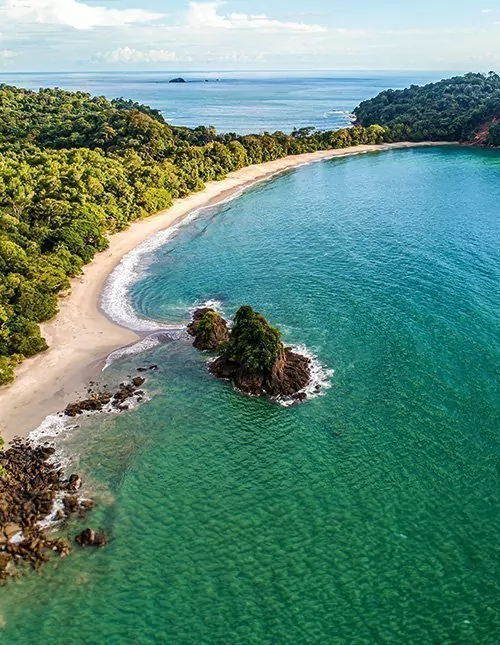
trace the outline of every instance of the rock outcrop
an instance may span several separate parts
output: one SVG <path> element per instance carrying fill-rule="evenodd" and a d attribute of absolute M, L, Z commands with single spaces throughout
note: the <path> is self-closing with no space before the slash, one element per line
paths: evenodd
<path fill-rule="evenodd" d="M 126 410 L 130 407 L 126 404 L 126 401 L 135 397 L 137 401 L 141 400 L 144 395 L 143 391 L 136 389 L 141 387 L 146 381 L 145 377 L 137 376 L 127 383 L 121 383 L 119 388 L 113 395 L 107 391 L 93 391 L 91 387 L 88 391 L 89 398 L 72 403 L 67 406 L 64 412 L 65 415 L 73 418 L 87 412 L 97 412 L 102 411 L 105 406 L 111 403 L 114 408 L 120 410 Z M 157 366 L 152 366 L 149 370 L 157 369 Z"/>
<path fill-rule="evenodd" d="M 170 84 L 177 84 L 184 83 L 188 82 L 183 78 L 181 77 L 177 77 L 170 80 L 169 81 Z"/>
<path fill-rule="evenodd" d="M 88 546 L 103 547 L 108 544 L 108 539 L 105 533 L 97 531 L 97 532 L 90 528 L 87 528 L 80 534 L 74 540 L 81 546 Z"/>
<path fill-rule="evenodd" d="M 209 371 L 219 378 L 232 380 L 237 388 L 245 392 L 256 396 L 267 395 L 273 397 L 282 397 L 303 400 L 306 396 L 303 391 L 310 382 L 311 374 L 311 360 L 284 347 L 279 331 L 271 326 L 263 317 L 248 306 L 243 306 L 236 314 L 233 327 L 229 330 L 226 322 L 215 311 L 208 309 L 198 310 L 188 330 L 191 334 L 196 336 L 195 346 L 203 349 L 220 350 L 221 355 L 209 365 Z M 207 334 L 198 332 L 203 321 L 208 321 L 211 333 Z M 214 328 L 220 332 L 219 336 L 213 333 Z"/>
<path fill-rule="evenodd" d="M 195 338 L 193 344 L 197 349 L 204 350 L 216 350 L 229 341 L 230 335 L 227 323 L 217 312 L 212 309 L 206 308 L 200 308 L 194 312 L 192 321 L 187 328 L 188 333 Z"/>
<path fill-rule="evenodd" d="M 18 439 L 13 441 L 8 449 L 0 451 L 0 583 L 15 574 L 18 566 L 24 562 L 36 569 L 49 560 L 52 553 L 56 552 L 62 557 L 67 556 L 71 550 L 68 540 L 47 534 L 40 523 L 52 514 L 55 520 L 61 521 L 75 514 L 82 518 L 94 505 L 92 501 L 79 498 L 75 493 L 81 486 L 80 476 L 73 474 L 67 480 L 63 471 L 54 461 L 55 449 L 47 445 L 40 446 Z M 62 509 L 55 514 L 54 507 L 56 500 L 62 501 Z"/>

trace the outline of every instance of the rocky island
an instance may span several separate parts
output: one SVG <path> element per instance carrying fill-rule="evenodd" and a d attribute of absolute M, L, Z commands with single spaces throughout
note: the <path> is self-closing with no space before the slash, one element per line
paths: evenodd
<path fill-rule="evenodd" d="M 194 313 L 192 321 L 187 330 L 195 339 L 193 345 L 199 349 L 216 351 L 220 354 L 209 366 L 209 371 L 218 378 L 232 380 L 236 387 L 246 393 L 257 396 L 281 397 L 302 400 L 306 398 L 304 391 L 311 379 L 311 360 L 282 345 L 280 332 L 269 324 L 265 318 L 248 306 L 242 306 L 238 311 L 230 328 L 225 320 L 213 309 L 199 309 Z"/>

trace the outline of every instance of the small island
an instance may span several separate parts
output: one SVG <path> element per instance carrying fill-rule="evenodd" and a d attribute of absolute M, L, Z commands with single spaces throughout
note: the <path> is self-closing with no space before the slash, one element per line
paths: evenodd
<path fill-rule="evenodd" d="M 266 395 L 275 398 L 287 398 L 299 401 L 307 398 L 304 390 L 311 381 L 311 360 L 305 356 L 296 353 L 282 344 L 280 332 L 269 324 L 267 320 L 249 306 L 242 306 L 237 312 L 231 327 L 215 310 L 205 308 L 199 309 L 194 313 L 192 322 L 188 327 L 188 333 L 194 337 L 194 346 L 202 350 L 218 351 L 219 355 L 209 366 L 209 371 L 218 378 L 231 380 L 237 388 L 246 393 L 256 396 Z"/>
<path fill-rule="evenodd" d="M 170 80 L 169 83 L 174 84 L 185 83 L 187 82 L 184 78 L 180 77 L 178 77 Z"/>

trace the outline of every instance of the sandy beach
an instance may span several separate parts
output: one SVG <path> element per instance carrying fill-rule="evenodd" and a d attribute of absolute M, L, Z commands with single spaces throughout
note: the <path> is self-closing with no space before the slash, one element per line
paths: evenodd
<path fill-rule="evenodd" d="M 231 173 L 222 181 L 208 183 L 204 191 L 176 201 L 170 209 L 134 223 L 126 230 L 110 237 L 109 249 L 97 255 L 80 276 L 72 281 L 71 294 L 60 299 L 60 312 L 54 319 L 42 325 L 42 332 L 50 347 L 48 351 L 24 362 L 18 369 L 15 384 L 0 389 L 0 431 L 7 442 L 16 436 L 25 436 L 42 422 L 45 417 L 60 410 L 85 393 L 89 380 L 99 373 L 107 356 L 113 351 L 136 341 L 138 337 L 134 332 L 114 324 L 99 309 L 100 294 L 106 279 L 124 256 L 149 237 L 181 220 L 194 210 L 226 200 L 236 193 L 276 174 L 304 164 L 341 156 L 409 147 L 443 145 L 432 143 L 395 143 L 397 144 L 370 145 L 291 156 L 275 161 L 248 167 Z"/>

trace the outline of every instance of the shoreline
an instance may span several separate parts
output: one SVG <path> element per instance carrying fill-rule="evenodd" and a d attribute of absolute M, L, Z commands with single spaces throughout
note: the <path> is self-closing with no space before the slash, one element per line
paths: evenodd
<path fill-rule="evenodd" d="M 42 334 L 49 345 L 49 350 L 25 361 L 16 369 L 16 381 L 11 385 L 0 388 L 0 432 L 7 444 L 16 436 L 25 437 L 42 423 L 47 416 L 64 409 L 67 404 L 84 396 L 90 380 L 98 374 L 109 353 L 139 341 L 141 335 L 110 320 L 101 309 L 101 294 L 108 277 L 125 256 L 148 238 L 182 221 L 193 211 L 216 206 L 238 196 L 246 190 L 283 172 L 316 162 L 347 156 L 398 149 L 458 145 L 451 143 L 429 142 L 417 143 L 402 142 L 391 144 L 366 145 L 290 156 L 278 160 L 246 167 L 230 173 L 223 180 L 207 182 L 205 190 L 174 201 L 169 209 L 133 223 L 126 229 L 109 237 L 109 248 L 95 256 L 91 263 L 85 266 L 82 274 L 72 280 L 70 295 L 60 298 L 58 314 L 51 320 L 41 325 Z"/>

